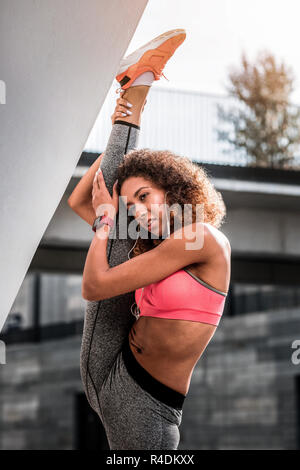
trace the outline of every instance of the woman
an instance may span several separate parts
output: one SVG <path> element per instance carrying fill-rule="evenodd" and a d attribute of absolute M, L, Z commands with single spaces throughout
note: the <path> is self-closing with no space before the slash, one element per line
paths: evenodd
<path fill-rule="evenodd" d="M 193 370 L 215 331 L 222 315 L 230 278 L 230 244 L 219 228 L 225 215 L 225 207 L 221 196 L 214 188 L 203 169 L 191 163 L 187 158 L 179 157 L 168 151 L 136 150 L 140 127 L 141 116 L 152 81 L 160 78 L 164 65 L 185 38 L 185 30 L 172 30 L 154 39 L 123 60 L 116 78 L 125 92 L 121 94 L 112 118 L 113 126 L 106 149 L 81 180 L 69 198 L 69 205 L 92 226 L 99 215 L 104 216 L 95 226 L 96 233 L 91 243 L 85 263 L 82 284 L 82 295 L 88 302 L 86 312 L 81 352 L 81 374 L 86 394 L 90 404 L 100 417 L 105 428 L 110 449 L 177 449 L 180 438 L 179 428 L 184 404 Z M 120 236 L 120 212 L 119 198 L 128 209 L 127 224 L 132 228 L 132 223 L 139 227 L 139 238 Z M 198 218 L 198 207 L 204 210 L 203 221 Z M 130 310 L 135 301 L 136 311 Z"/>

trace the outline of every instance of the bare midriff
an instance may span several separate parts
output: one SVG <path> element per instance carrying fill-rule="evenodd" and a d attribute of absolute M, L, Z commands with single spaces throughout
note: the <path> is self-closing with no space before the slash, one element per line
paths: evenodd
<path fill-rule="evenodd" d="M 157 380 L 182 394 L 187 395 L 194 368 L 217 329 L 215 325 L 203 322 L 161 318 L 148 316 L 140 316 L 132 326 L 128 336 L 130 348 L 138 363 Z M 228 258 L 221 256 L 211 264 L 199 267 L 191 266 L 190 271 L 210 285 L 223 292 L 228 292 L 230 273 Z"/>
<path fill-rule="evenodd" d="M 209 324 L 191 321 L 167 319 L 141 316 L 133 325 L 129 333 L 129 344 L 132 352 L 139 364 L 155 378 L 171 388 L 185 395 L 187 395 L 193 370 L 196 364 L 216 330 L 216 326 Z"/>

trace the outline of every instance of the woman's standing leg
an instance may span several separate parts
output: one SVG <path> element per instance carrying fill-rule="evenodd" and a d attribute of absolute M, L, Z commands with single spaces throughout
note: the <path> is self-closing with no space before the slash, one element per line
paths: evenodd
<path fill-rule="evenodd" d="M 131 327 L 135 320 L 131 312 L 130 308 L 134 300 L 134 291 L 116 297 L 99 301 L 87 301 L 84 323 L 84 327 L 80 355 L 80 371 L 85 393 L 92 408 L 101 416 L 101 406 L 98 395 L 104 381 L 108 375 L 113 364 Z M 112 188 L 117 176 L 117 170 L 125 155 L 132 149 L 136 149 L 140 130 L 141 113 L 149 90 L 148 86 L 129 87 L 122 96 L 133 105 L 131 109 L 132 115 L 115 120 L 111 132 L 105 152 L 101 162 L 101 167 L 108 190 L 112 195 Z M 108 239 L 107 251 L 108 263 L 112 267 L 125 262 L 128 258 L 128 253 L 136 241 L 130 238 L 119 238 L 118 212 L 116 219 L 116 231 L 113 238 Z"/>

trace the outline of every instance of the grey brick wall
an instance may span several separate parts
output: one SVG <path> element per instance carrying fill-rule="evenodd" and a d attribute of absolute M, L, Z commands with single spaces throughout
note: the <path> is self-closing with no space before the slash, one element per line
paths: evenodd
<path fill-rule="evenodd" d="M 184 417 L 181 428 L 181 439 L 180 448 L 185 449 L 297 449 L 297 405 L 295 393 L 295 377 L 300 374 L 300 365 L 293 365 L 291 358 L 293 351 L 291 347 L 293 341 L 300 338 L 300 312 L 297 308 L 222 319 L 218 329 L 199 361 L 194 371 L 188 397 L 184 406 Z"/>
<path fill-rule="evenodd" d="M 74 449 L 74 394 L 82 390 L 79 369 L 79 359 L 80 337 L 73 338 L 56 341 L 49 341 L 38 344 L 23 344 L 8 346 L 7 350 L 6 365 L 1 366 L 0 385 L 1 389 L 0 398 L 0 449 Z"/>

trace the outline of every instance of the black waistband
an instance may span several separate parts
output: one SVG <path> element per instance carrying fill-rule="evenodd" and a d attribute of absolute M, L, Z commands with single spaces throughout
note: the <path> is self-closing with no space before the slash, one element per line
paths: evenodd
<path fill-rule="evenodd" d="M 184 401 L 186 397 L 185 395 L 169 387 L 156 379 L 138 363 L 130 348 L 129 344 L 129 340 L 128 335 L 122 347 L 122 353 L 124 361 L 126 367 L 128 372 L 137 383 L 144 389 L 154 397 L 168 405 L 178 409 L 182 409 Z"/>
<path fill-rule="evenodd" d="M 129 122 L 119 119 L 114 121 L 114 124 L 122 124 L 126 125 L 130 127 L 134 127 L 140 130 L 140 126 L 137 125 L 133 123 Z"/>

